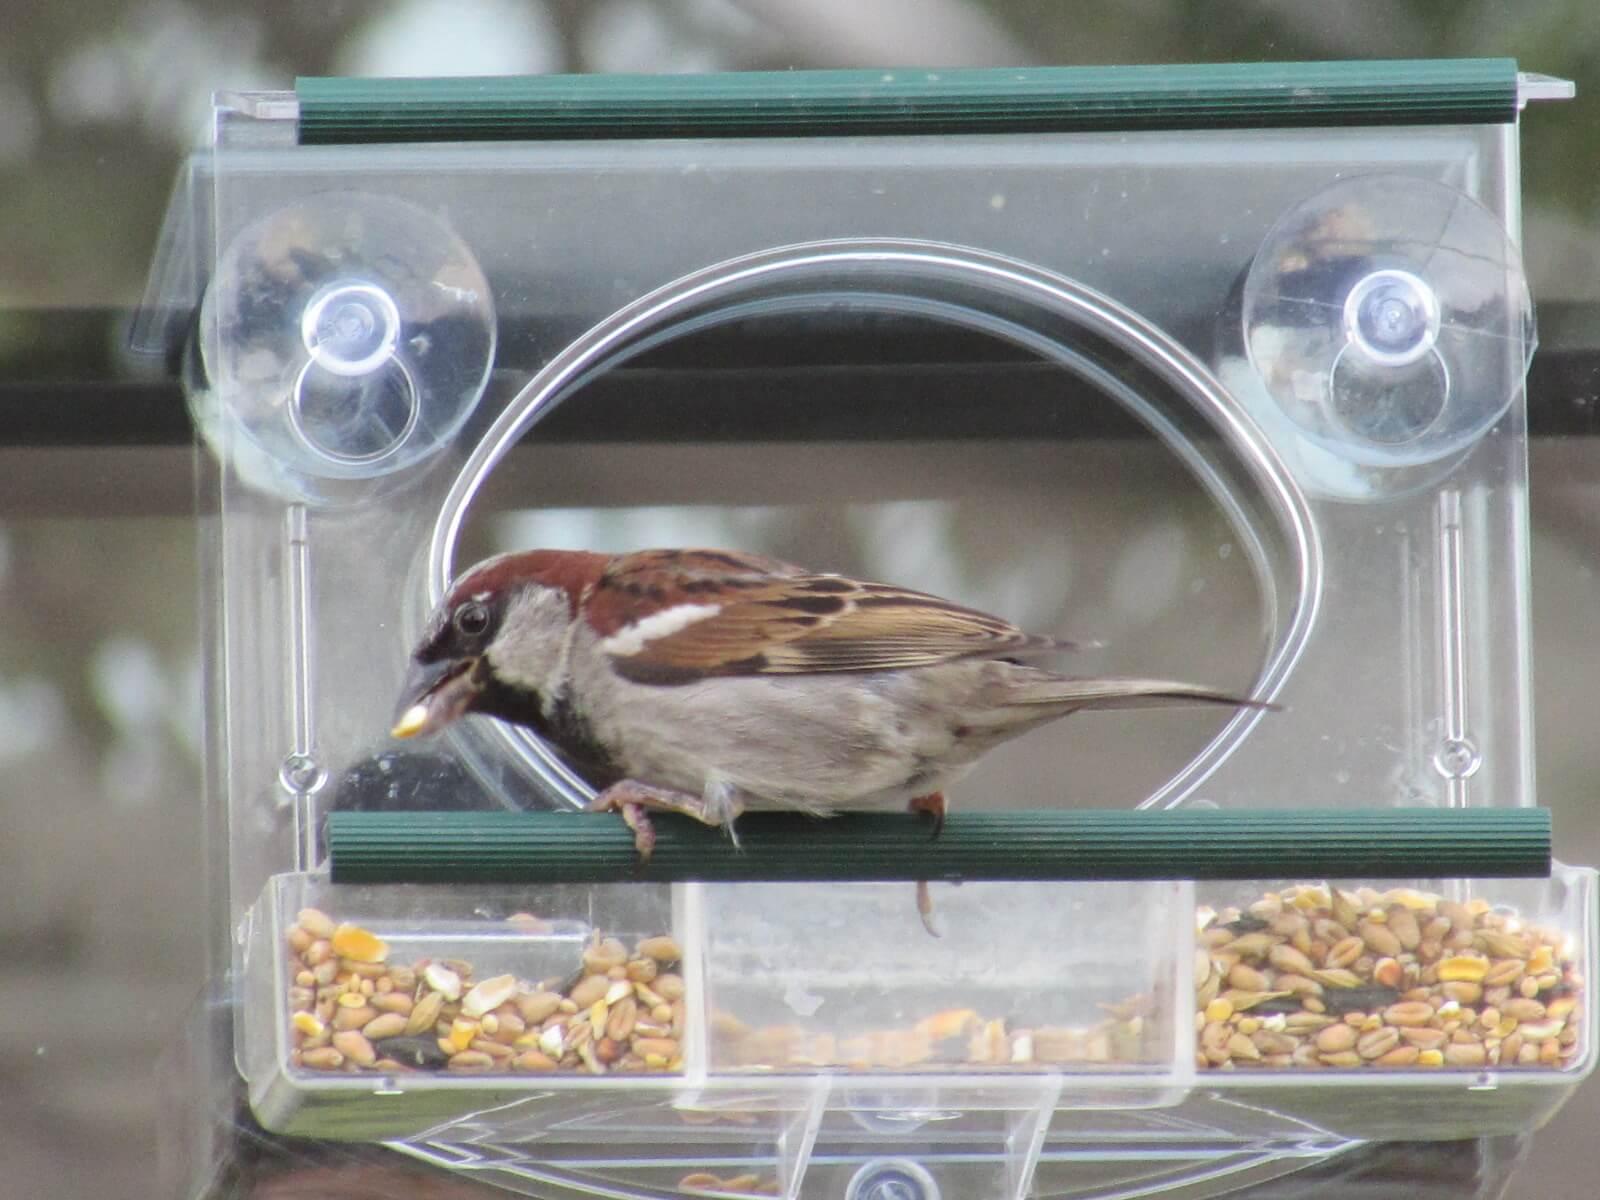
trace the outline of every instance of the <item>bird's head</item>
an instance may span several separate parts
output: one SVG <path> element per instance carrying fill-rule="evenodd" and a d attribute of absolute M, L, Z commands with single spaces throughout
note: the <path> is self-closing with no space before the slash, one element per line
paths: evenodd
<path fill-rule="evenodd" d="M 470 711 L 518 721 L 534 717 L 559 663 L 564 640 L 586 594 L 611 560 L 606 555 L 583 552 L 538 550 L 497 556 L 474 566 L 458 579 L 431 615 L 413 654 L 390 734 L 399 739 L 434 733 Z"/>

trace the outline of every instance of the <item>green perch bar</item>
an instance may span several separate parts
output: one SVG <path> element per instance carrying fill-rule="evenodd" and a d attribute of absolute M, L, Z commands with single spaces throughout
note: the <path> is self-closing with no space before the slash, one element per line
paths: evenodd
<path fill-rule="evenodd" d="M 745 881 L 1087 880 L 1331 878 L 1335 879 L 1541 877 L 1551 872 L 1551 827 L 1549 810 L 1396 808 L 1379 810 L 1241 811 L 1206 810 L 1034 811 L 951 814 L 939 839 L 931 839 L 928 817 L 901 813 L 850 813 L 824 820 L 793 813 L 748 813 L 738 820 L 739 848 L 720 831 L 674 814 L 655 815 L 657 842 L 648 864 L 640 865 L 631 832 L 617 814 L 566 812 L 409 813 L 333 812 L 326 822 L 326 838 L 334 883 L 473 883 Z"/>
<path fill-rule="evenodd" d="M 299 141 L 305 145 L 456 141 L 966 134 L 1428 124 L 1506 123 L 1518 116 L 1518 80 L 1515 60 L 1500 58 L 929 70 L 838 70 L 735 72 L 698 75 L 571 75 L 416 79 L 305 77 L 296 80 Z"/>

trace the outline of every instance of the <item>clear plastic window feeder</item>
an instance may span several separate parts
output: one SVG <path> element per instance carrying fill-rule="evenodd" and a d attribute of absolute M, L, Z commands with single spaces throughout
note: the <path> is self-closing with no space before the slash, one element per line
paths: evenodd
<path fill-rule="evenodd" d="M 723 545 L 939 593 L 1073 643 L 1071 672 L 1188 678 L 1272 702 L 1269 709 L 1083 714 L 996 751 L 952 798 L 956 813 L 1105 809 L 1252 816 L 1318 813 L 1332 830 L 1390 808 L 1496 812 L 1533 806 L 1523 380 L 1536 338 L 1518 244 L 1517 121 L 1525 102 L 1570 95 L 1569 84 L 1476 62 L 463 81 L 303 80 L 295 93 L 220 95 L 213 142 L 177 191 L 144 331 L 154 337 L 198 304 L 188 394 L 209 460 L 210 769 L 220 975 L 233 979 L 233 1064 L 258 1121 L 274 1134 L 375 1143 L 526 1195 L 842 1196 L 865 1200 L 1219 1192 L 1370 1141 L 1485 1137 L 1535 1128 L 1594 1067 L 1595 872 L 1557 863 L 1545 879 L 1440 878 L 1423 852 L 1368 878 L 1302 878 L 1282 841 L 1240 878 L 993 878 L 932 888 L 945 937 L 924 933 L 905 882 L 470 882 L 333 882 L 327 822 L 345 813 L 497 814 L 582 807 L 590 781 L 526 729 L 472 717 L 421 748 L 386 737 L 412 642 L 455 574 L 502 549 Z"/>

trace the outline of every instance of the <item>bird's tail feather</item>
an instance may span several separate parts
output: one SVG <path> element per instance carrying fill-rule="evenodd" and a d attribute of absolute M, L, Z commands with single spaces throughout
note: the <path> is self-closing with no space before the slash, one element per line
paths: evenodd
<path fill-rule="evenodd" d="M 1013 703 L 1070 709 L 1110 709 L 1209 704 L 1268 709 L 1276 709 L 1276 705 L 1202 686 L 1175 681 L 1133 678 L 1075 678 L 1055 676 L 1033 682 L 1012 692 L 1007 699 Z"/>

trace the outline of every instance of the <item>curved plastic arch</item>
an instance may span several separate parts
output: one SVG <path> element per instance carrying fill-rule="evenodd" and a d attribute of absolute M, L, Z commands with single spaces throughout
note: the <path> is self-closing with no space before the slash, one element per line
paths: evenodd
<path fill-rule="evenodd" d="M 1192 471 L 1226 513 L 1251 559 L 1266 601 L 1274 642 L 1255 684 L 1255 696 L 1270 700 L 1279 693 L 1309 640 L 1319 606 L 1323 571 L 1321 548 L 1305 497 L 1253 419 L 1189 351 L 1133 311 L 1068 278 L 988 252 L 934 242 L 845 240 L 781 247 L 717 264 L 674 281 L 614 313 L 571 343 L 531 380 L 490 426 L 452 484 L 435 523 L 427 561 L 427 605 L 436 605 L 453 579 L 455 546 L 469 506 L 489 475 L 523 436 L 591 377 L 664 341 L 741 316 L 815 306 L 825 296 L 868 307 L 914 313 L 977 328 L 1026 347 L 1065 367 L 1131 410 Z M 1141 806 L 1180 805 L 1222 765 L 1263 713 L 1239 711 L 1198 755 Z M 531 732 L 495 722 L 493 730 L 551 792 L 576 807 L 594 793 Z M 1135 363 L 1152 382 L 1188 404 L 1158 407 L 1119 370 L 1108 370 L 1106 360 Z M 1209 432 L 1219 437 L 1228 455 L 1209 454 L 1192 434 Z M 1281 548 L 1274 555 L 1253 512 L 1265 517 Z"/>

